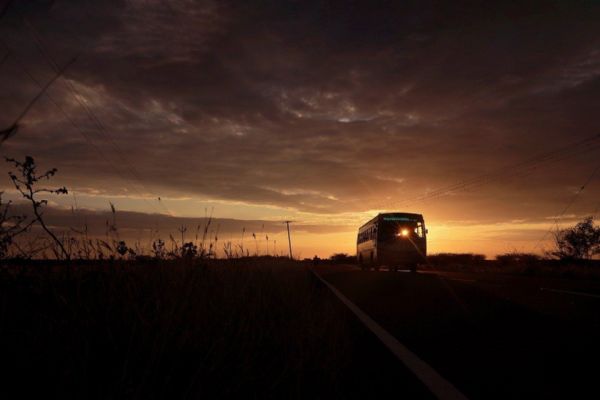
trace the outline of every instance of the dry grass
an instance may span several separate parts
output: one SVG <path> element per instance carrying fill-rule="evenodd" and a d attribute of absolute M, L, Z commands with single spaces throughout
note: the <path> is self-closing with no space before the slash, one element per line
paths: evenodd
<path fill-rule="evenodd" d="M 12 384 L 2 386 L 1 391 L 18 390 L 20 397 L 35 394 L 51 397 L 104 398 L 167 398 L 225 397 L 288 398 L 325 397 L 340 390 L 339 373 L 348 362 L 347 350 L 349 346 L 347 318 L 301 264 L 279 259 L 241 260 L 185 264 L 179 261 L 91 263 L 67 265 L 35 263 L 1 267 L 0 274 L 0 352 L 3 380 Z"/>

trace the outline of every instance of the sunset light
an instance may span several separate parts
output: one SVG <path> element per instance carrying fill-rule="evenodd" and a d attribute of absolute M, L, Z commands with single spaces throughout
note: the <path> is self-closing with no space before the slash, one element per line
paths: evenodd
<path fill-rule="evenodd" d="M 600 399 L 595 366 L 600 358 L 600 83 L 600 1 L 298 0 L 108 0 L 104 1 L 0 0 L 0 378 L 0 399 L 52 398 L 71 399 L 471 399 Z"/>
<path fill-rule="evenodd" d="M 212 212 L 213 219 L 236 220 L 224 234 L 237 242 L 243 227 L 269 225 L 269 235 L 287 240 L 282 220 L 297 220 L 296 240 L 305 256 L 328 257 L 333 248 L 352 253 L 354 229 L 381 211 L 422 212 L 432 229 L 440 226 L 473 231 L 472 250 L 491 256 L 513 250 L 542 254 L 552 244 L 545 232 L 555 226 L 554 215 L 564 225 L 596 212 L 600 189 L 593 179 L 563 215 L 558 215 L 595 167 L 598 145 L 594 86 L 598 53 L 593 47 L 594 24 L 590 18 L 577 19 L 581 32 L 576 35 L 564 25 L 534 20 L 548 28 L 544 42 L 577 43 L 564 46 L 564 54 L 537 52 L 538 42 L 523 25 L 515 26 L 514 36 L 501 38 L 495 24 L 467 23 L 467 32 L 460 27 L 467 17 L 457 10 L 439 9 L 451 27 L 441 29 L 433 15 L 412 19 L 397 5 L 387 12 L 372 11 L 375 22 L 363 33 L 351 28 L 362 11 L 325 5 L 296 12 L 293 25 L 275 23 L 266 5 L 248 8 L 208 1 L 172 3 L 130 1 L 117 8 L 88 3 L 48 6 L 48 19 L 32 7 L 19 6 L 6 14 L 2 27 L 10 55 L 2 61 L 0 78 L 7 94 L 3 99 L 0 129 L 12 126 L 38 84 L 46 83 L 66 64 L 66 70 L 25 113 L 16 132 L 2 144 L 5 154 L 13 156 L 30 154 L 59 170 L 60 184 L 68 187 L 70 195 L 52 199 L 55 226 L 68 231 L 72 218 L 83 224 L 87 212 L 104 213 L 112 202 L 118 210 L 135 213 L 134 221 L 123 216 L 121 224 L 131 242 L 150 235 L 156 214 L 167 216 L 160 235 L 169 236 L 186 219 L 201 219 Z M 436 229 L 430 248 L 431 252 L 462 251 L 454 233 Z M 298 51 L 298 30 L 305 32 L 310 51 Z M 20 197 L 7 182 L 2 183 L 6 199 L 17 201 Z M 82 49 L 81 40 L 89 44 L 82 60 L 68 61 Z M 345 22 L 341 25 L 314 25 L 322 18 Z M 414 21 L 421 21 L 420 34 L 409 32 Z M 341 239 L 333 246 L 323 235 L 334 235 Z M 78 35 L 55 28 L 68 24 Z M 26 13 L 27 23 L 19 27 L 18 15 Z M 61 210 L 79 209 L 73 216 L 61 215 Z M 94 14 L 100 18 L 91 25 L 87 19 Z M 284 5 L 272 12 L 286 14 Z M 170 19 L 180 28 L 173 31 Z"/>

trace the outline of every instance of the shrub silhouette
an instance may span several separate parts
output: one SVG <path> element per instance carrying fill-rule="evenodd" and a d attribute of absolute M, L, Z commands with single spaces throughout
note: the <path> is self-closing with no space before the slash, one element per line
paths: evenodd
<path fill-rule="evenodd" d="M 62 255 L 66 259 L 71 258 L 60 239 L 48 228 L 43 219 L 43 208 L 47 205 L 48 201 L 44 199 L 39 200 L 37 196 L 44 193 L 60 195 L 61 194 L 68 194 L 66 187 L 55 189 L 37 188 L 37 184 L 41 181 L 48 180 L 56 174 L 57 170 L 56 168 L 51 169 L 40 175 L 37 174 L 37 167 L 32 156 L 26 156 L 23 162 L 10 158 L 6 158 L 6 161 L 18 169 L 18 173 L 8 172 L 9 176 L 18 192 L 27 200 L 31 203 L 35 221 L 39 222 L 44 231 L 49 235 L 60 250 Z"/>
<path fill-rule="evenodd" d="M 469 266 L 482 264 L 485 260 L 485 255 L 480 254 L 466 253 L 440 253 L 438 254 L 428 255 L 427 260 L 430 265 L 438 266 L 451 265 L 467 265 Z"/>
<path fill-rule="evenodd" d="M 348 253 L 335 253 L 329 257 L 329 260 L 335 263 L 340 263 L 353 264 L 357 263 L 356 256 L 347 254 Z"/>
<path fill-rule="evenodd" d="M 565 229 L 559 230 L 555 233 L 555 238 L 556 250 L 550 254 L 562 260 L 589 260 L 595 255 L 600 253 L 600 227 L 594 226 L 593 217 L 589 216 L 584 219 L 573 227 Z"/>
<path fill-rule="evenodd" d="M 497 255 L 496 259 L 500 265 L 520 265 L 531 266 L 540 263 L 541 257 L 535 254 L 529 253 L 511 252 Z"/>

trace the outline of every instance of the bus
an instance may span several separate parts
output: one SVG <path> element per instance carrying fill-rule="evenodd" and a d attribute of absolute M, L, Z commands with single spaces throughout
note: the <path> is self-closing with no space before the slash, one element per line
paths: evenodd
<path fill-rule="evenodd" d="M 407 268 L 416 272 L 417 265 L 425 262 L 427 246 L 426 241 L 427 231 L 422 214 L 394 212 L 395 213 L 380 213 L 359 228 L 357 238 L 357 257 L 359 266 L 363 269 L 371 268 L 378 270 L 380 266 L 387 266 L 390 271 L 397 271 L 399 267 Z"/>

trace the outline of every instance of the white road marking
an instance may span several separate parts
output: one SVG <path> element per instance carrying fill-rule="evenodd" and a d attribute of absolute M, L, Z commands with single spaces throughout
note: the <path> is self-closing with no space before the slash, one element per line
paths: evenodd
<path fill-rule="evenodd" d="M 353 303 L 332 285 L 311 269 L 314 275 L 334 293 L 358 318 L 406 367 L 410 369 L 425 386 L 440 400 L 467 400 L 467 397 L 463 394 L 451 383 L 445 379 L 435 370 L 406 347 Z"/>
<path fill-rule="evenodd" d="M 562 293 L 576 295 L 595 298 L 600 298 L 600 295 L 593 294 L 582 292 L 573 291 L 563 290 L 548 288 L 543 288 L 543 287 L 539 290 L 545 291 L 549 291 L 558 293 Z"/>

